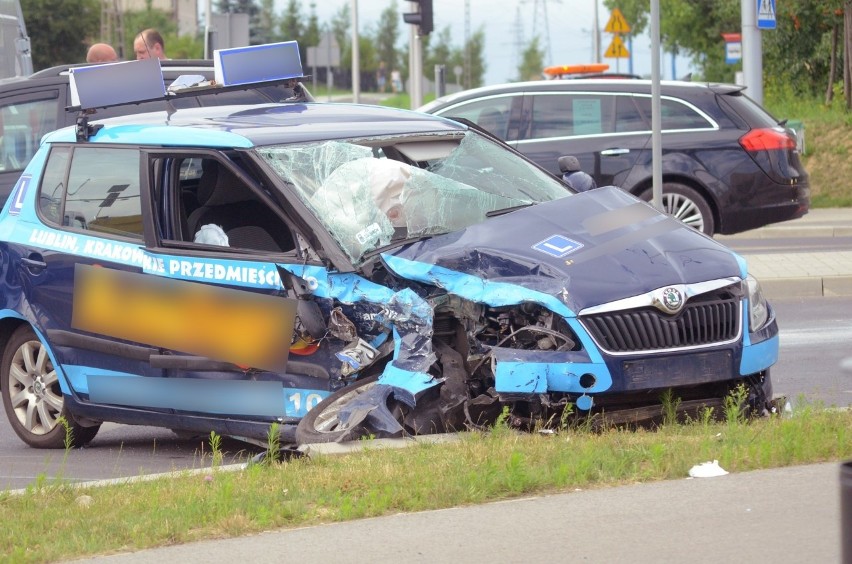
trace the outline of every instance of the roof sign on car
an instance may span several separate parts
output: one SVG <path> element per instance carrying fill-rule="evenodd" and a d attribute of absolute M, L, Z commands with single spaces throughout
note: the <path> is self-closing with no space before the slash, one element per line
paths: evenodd
<path fill-rule="evenodd" d="M 147 59 L 71 68 L 69 76 L 72 106 L 85 110 L 166 97 L 166 90 L 158 58 Z"/>
<path fill-rule="evenodd" d="M 303 73 L 298 45 L 296 41 L 284 42 L 217 50 L 214 51 L 214 74 L 216 83 L 225 86 L 248 84 L 273 80 L 289 79 L 302 77 Z"/>
<path fill-rule="evenodd" d="M 240 48 L 216 50 L 214 62 L 214 81 L 208 81 L 199 75 L 178 77 L 167 90 L 158 58 L 70 68 L 71 104 L 66 111 L 80 111 L 76 124 L 78 141 L 84 141 L 96 134 L 101 125 L 89 125 L 89 117 L 97 109 L 147 102 L 167 101 L 170 114 L 177 110 L 169 102 L 179 98 L 283 84 L 295 93 L 284 102 L 305 102 L 314 100 L 299 81 L 304 79 L 298 45 L 295 40 Z"/>

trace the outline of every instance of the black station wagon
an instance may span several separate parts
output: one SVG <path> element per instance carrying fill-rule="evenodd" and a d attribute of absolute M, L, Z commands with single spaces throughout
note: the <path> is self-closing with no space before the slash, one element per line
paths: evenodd
<path fill-rule="evenodd" d="M 808 176 L 801 163 L 794 133 L 744 94 L 744 86 L 666 81 L 661 84 L 663 203 L 666 212 L 707 234 L 731 234 L 802 216 L 808 211 L 810 196 Z M 577 156 L 584 171 L 592 175 L 598 186 L 615 185 L 649 202 L 652 194 L 651 127 L 651 82 L 626 79 L 578 79 L 525 82 L 478 88 L 443 97 L 421 107 L 420 111 L 475 122 L 555 174 L 559 174 L 558 157 L 566 155 Z"/>

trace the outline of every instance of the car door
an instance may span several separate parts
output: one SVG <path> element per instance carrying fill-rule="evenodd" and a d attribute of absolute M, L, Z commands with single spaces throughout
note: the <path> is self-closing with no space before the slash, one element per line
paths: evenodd
<path fill-rule="evenodd" d="M 18 238 L 26 243 L 20 250 L 26 298 L 68 382 L 78 412 L 109 420 L 183 428 L 187 414 L 210 420 L 224 416 L 246 420 L 278 421 L 301 416 L 327 393 L 328 375 L 287 361 L 295 317 L 295 303 L 282 292 L 281 275 L 272 255 L 281 261 L 286 253 L 260 248 L 268 242 L 250 230 L 242 247 L 219 251 L 211 246 L 159 236 L 156 232 L 179 233 L 168 217 L 155 210 L 171 208 L 153 204 L 152 189 L 164 195 L 161 179 L 170 176 L 171 160 L 142 158 L 138 147 L 91 145 L 60 145 L 52 147 L 38 192 L 37 217 Z M 224 204 L 236 213 L 236 201 Z M 268 331 L 258 335 L 257 327 Z"/>
<path fill-rule="evenodd" d="M 340 363 L 303 329 L 319 311 L 307 300 L 300 304 L 301 280 L 290 273 L 310 263 L 298 243 L 297 229 L 283 209 L 283 203 L 260 177 L 263 173 L 247 164 L 250 160 L 236 152 L 170 149 L 145 151 L 151 194 L 152 231 L 148 236 L 149 248 L 158 265 L 151 273 L 161 286 L 181 297 L 176 303 L 195 302 L 189 306 L 177 305 L 186 321 L 179 323 L 190 335 L 152 336 L 162 350 L 151 362 L 164 370 L 164 377 L 183 380 L 183 386 L 204 386 L 205 411 L 249 418 L 298 419 L 328 394 L 331 383 L 329 367 Z M 186 402 L 172 401 L 168 407 L 183 410 L 199 409 L 195 398 Z"/>
<path fill-rule="evenodd" d="M 4 203 L 16 181 L 37 150 L 42 136 L 64 124 L 61 120 L 65 117 L 60 114 L 60 97 L 61 89 L 57 86 L 32 89 L 15 89 L 0 97 L 0 203 Z"/>
<path fill-rule="evenodd" d="M 598 186 L 621 185 L 650 139 L 650 128 L 629 95 L 598 92 L 570 92 L 566 91 L 544 92 L 528 91 L 525 95 L 517 149 L 554 174 L 561 174 L 558 165 L 558 157 L 570 154 L 578 158 L 583 170 L 594 177 Z"/>

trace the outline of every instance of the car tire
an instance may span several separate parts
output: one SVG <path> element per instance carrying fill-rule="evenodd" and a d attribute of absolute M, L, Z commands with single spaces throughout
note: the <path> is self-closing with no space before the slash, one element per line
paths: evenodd
<path fill-rule="evenodd" d="M 316 444 L 358 439 L 363 430 L 358 428 L 341 427 L 337 417 L 342 406 L 357 396 L 372 389 L 378 381 L 379 373 L 358 381 L 336 391 L 321 401 L 301 419 L 296 429 L 295 436 L 298 444 Z"/>
<path fill-rule="evenodd" d="M 710 236 L 715 233 L 715 225 L 712 210 L 703 196 L 691 187 L 677 183 L 664 183 L 662 196 L 663 202 L 663 211 L 689 226 Z M 651 202 L 653 195 L 653 190 L 649 188 L 641 194 L 640 198 L 647 202 Z"/>
<path fill-rule="evenodd" d="M 75 422 L 68 412 L 58 378 L 46 348 L 29 326 L 21 326 L 12 334 L 3 352 L 0 370 L 0 382 L 6 414 L 15 433 L 28 445 L 35 448 L 64 448 L 66 444 L 66 428 L 59 419 L 64 417 L 71 435 L 70 446 L 83 446 L 91 441 L 99 430 L 99 425 L 84 427 Z"/>

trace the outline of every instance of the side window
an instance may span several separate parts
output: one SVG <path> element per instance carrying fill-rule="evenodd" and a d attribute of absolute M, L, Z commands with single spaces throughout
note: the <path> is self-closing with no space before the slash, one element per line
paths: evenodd
<path fill-rule="evenodd" d="M 615 128 L 616 132 L 638 132 L 650 130 L 650 124 L 645 122 L 638 108 L 634 102 L 632 96 L 627 96 L 621 95 L 616 97 L 616 107 Z"/>
<path fill-rule="evenodd" d="M 551 95 L 537 95 L 533 97 L 532 123 L 530 133 L 530 139 L 542 139 L 552 137 L 561 137 L 602 134 L 614 132 L 614 97 L 591 94 L 553 94 Z"/>
<path fill-rule="evenodd" d="M 55 224 L 62 224 L 61 218 L 62 214 L 62 203 L 65 196 L 65 181 L 71 150 L 67 147 L 56 147 L 51 150 L 43 173 L 39 195 L 39 210 L 45 220 Z"/>
<path fill-rule="evenodd" d="M 510 113 L 513 96 L 503 96 L 476 101 L 452 108 L 440 114 L 444 117 L 453 118 L 465 118 L 475 123 L 501 139 L 506 140 Z"/>
<path fill-rule="evenodd" d="M 65 200 L 63 224 L 72 227 L 132 238 L 143 238 L 143 227 L 140 196 L 139 163 L 139 152 L 134 149 L 79 147 L 73 151 Z"/>
<path fill-rule="evenodd" d="M 691 107 L 681 101 L 668 98 L 663 98 L 661 101 L 661 122 L 663 130 L 702 129 L 711 129 L 715 126 Z M 636 101 L 650 123 L 651 117 L 651 98 L 646 96 L 636 97 Z"/>
<path fill-rule="evenodd" d="M 162 176 L 163 203 L 169 207 L 159 215 L 170 224 L 160 226 L 167 239 L 180 242 L 189 242 L 254 251 L 277 252 L 293 252 L 296 247 L 290 228 L 272 207 L 262 198 L 225 163 L 208 155 L 159 159 L 165 172 Z"/>
<path fill-rule="evenodd" d="M 553 137 L 573 136 L 572 96 L 557 93 L 556 95 L 539 95 L 533 96 L 530 134 L 529 139 L 541 139 Z"/>
<path fill-rule="evenodd" d="M 42 136 L 47 133 L 57 128 L 57 102 L 55 97 L 50 99 L 9 104 L 0 107 L 0 171 L 8 172 L 15 171 L 22 171 L 29 162 L 37 150 Z"/>

